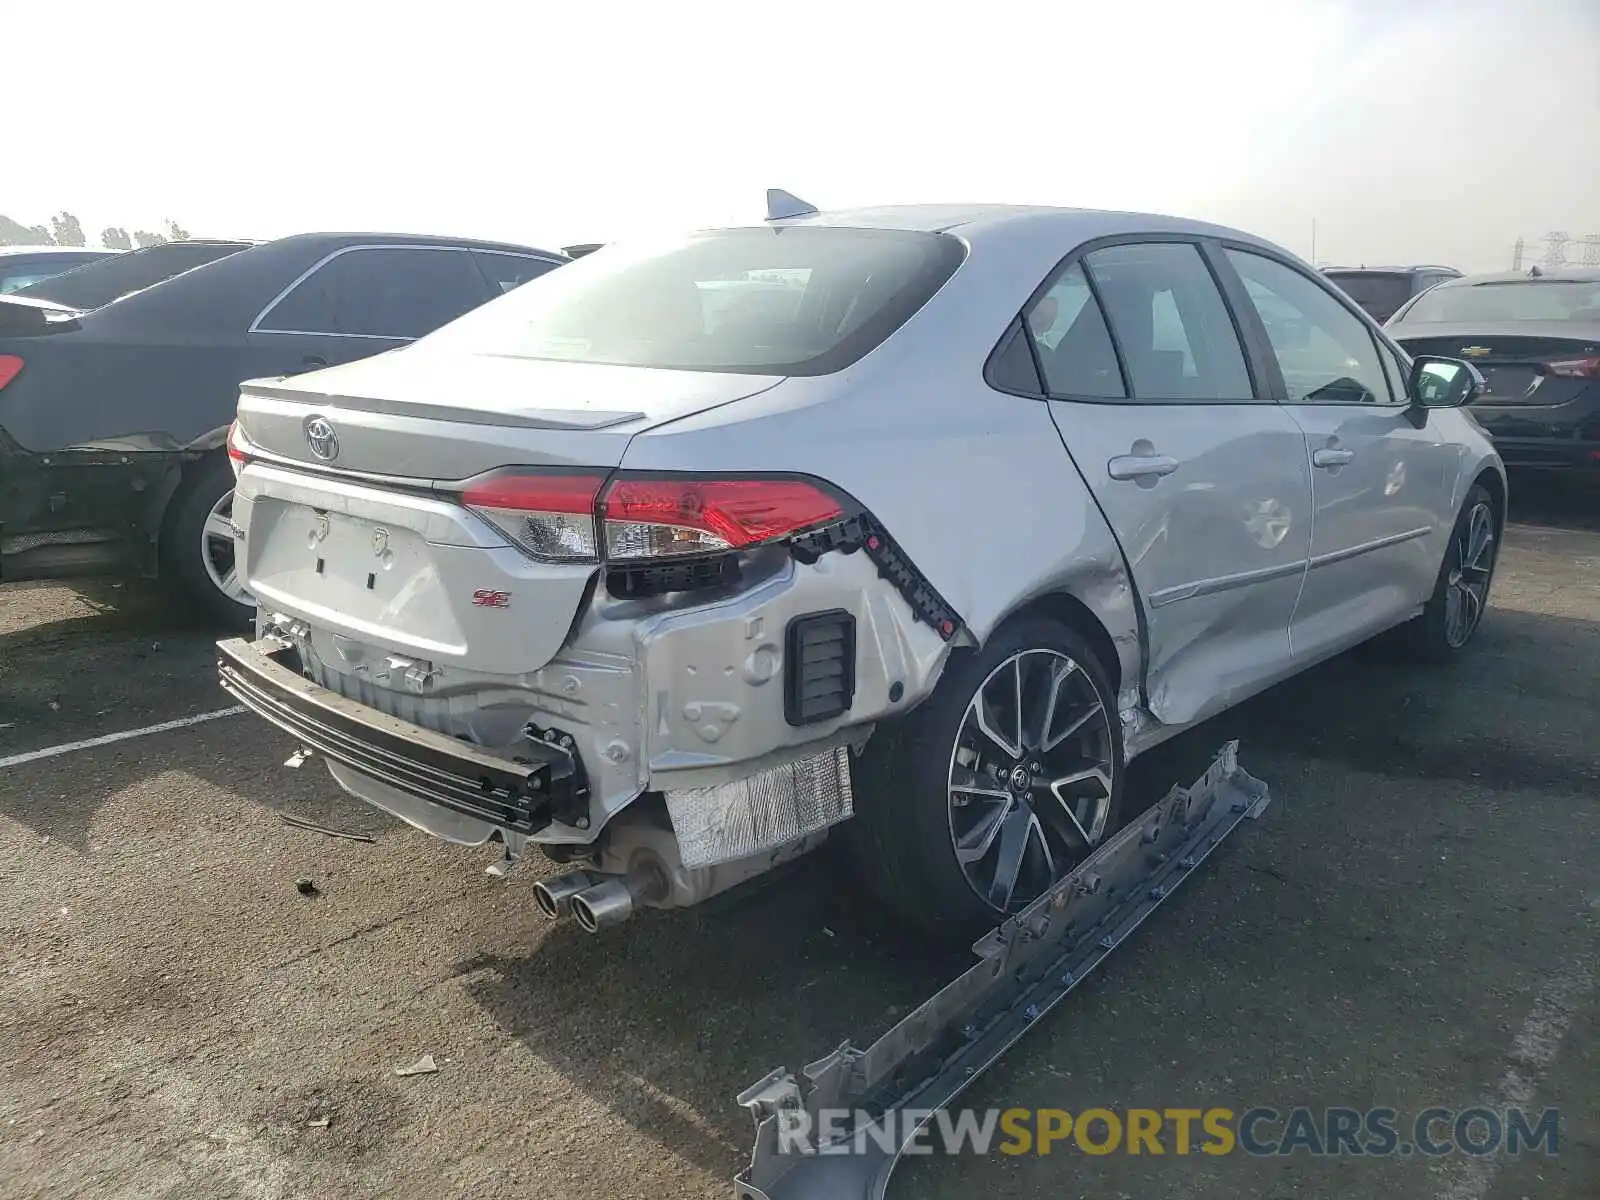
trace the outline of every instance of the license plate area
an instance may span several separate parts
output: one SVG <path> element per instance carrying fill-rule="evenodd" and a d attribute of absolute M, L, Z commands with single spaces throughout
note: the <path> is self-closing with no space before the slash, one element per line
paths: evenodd
<path fill-rule="evenodd" d="M 400 526 L 299 504 L 257 501 L 250 538 L 259 555 L 251 573 L 271 590 L 287 593 L 359 620 L 384 619 L 416 604 L 436 583 L 426 540 L 420 532 Z"/>

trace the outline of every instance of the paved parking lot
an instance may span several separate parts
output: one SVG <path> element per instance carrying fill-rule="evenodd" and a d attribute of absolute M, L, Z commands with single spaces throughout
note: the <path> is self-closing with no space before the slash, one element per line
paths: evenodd
<path fill-rule="evenodd" d="M 538 918 L 529 889 L 543 863 L 498 881 L 483 874 L 492 852 L 449 849 L 343 797 L 318 765 L 284 769 L 291 742 L 249 716 L 227 716 L 0 768 L 0 1196 L 298 1197 L 486 1194 L 549 1197 L 725 1197 L 750 1136 L 733 1094 L 767 1071 L 878 1031 L 960 964 L 924 961 L 877 929 L 824 855 L 787 876 L 689 913 L 649 915 L 600 938 Z M 1264 821 L 1240 830 L 1190 885 L 968 1095 L 971 1106 L 1124 1107 L 1560 1107 L 1560 1155 L 1497 1159 L 1083 1156 L 916 1159 L 895 1175 L 892 1197 L 1422 1197 L 1449 1200 L 1590 1197 L 1600 1194 L 1600 695 L 1600 509 L 1544 500 L 1519 507 L 1481 639 L 1466 663 L 1430 671 L 1356 653 L 1281 687 L 1140 761 L 1132 781 L 1147 801 L 1197 773 L 1223 739 L 1240 737 L 1243 762 L 1278 798 Z M 146 588 L 0 586 L 0 759 L 219 710 L 209 641 Z M 285 813 L 372 839 L 335 839 L 285 824 Z M 393 1072 L 427 1053 L 440 1071 L 402 1079 Z"/>

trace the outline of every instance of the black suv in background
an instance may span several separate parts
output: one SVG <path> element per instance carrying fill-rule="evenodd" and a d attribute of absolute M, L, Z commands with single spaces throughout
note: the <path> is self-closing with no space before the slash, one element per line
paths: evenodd
<path fill-rule="evenodd" d="M 1419 265 L 1400 267 L 1325 267 L 1322 272 L 1379 323 L 1385 322 L 1409 300 L 1445 280 L 1460 278 L 1462 273 L 1452 267 L 1436 265 Z"/>

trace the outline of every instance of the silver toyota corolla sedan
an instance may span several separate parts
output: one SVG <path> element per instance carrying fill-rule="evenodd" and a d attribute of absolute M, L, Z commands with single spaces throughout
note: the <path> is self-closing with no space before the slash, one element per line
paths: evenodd
<path fill-rule="evenodd" d="M 1409 357 L 1312 267 L 1273 245 L 1232 229 L 1153 215 L 1021 207 L 905 207 L 819 213 L 779 192 L 768 223 L 601 249 L 397 351 L 342 367 L 245 385 L 229 447 L 238 473 L 239 561 L 261 606 L 255 637 L 220 644 L 224 688 L 321 757 L 346 790 L 449 842 L 503 842 L 507 866 L 536 843 L 567 871 L 535 887 L 540 908 L 596 930 L 646 907 L 688 906 L 841 836 L 867 884 L 907 918 L 938 931 L 970 935 L 1030 901 L 1118 826 L 1126 762 L 1143 750 L 1318 662 L 1388 630 L 1431 659 L 1450 658 L 1470 640 L 1486 606 L 1508 491 L 1500 459 L 1462 406 L 1482 383 L 1467 362 Z"/>

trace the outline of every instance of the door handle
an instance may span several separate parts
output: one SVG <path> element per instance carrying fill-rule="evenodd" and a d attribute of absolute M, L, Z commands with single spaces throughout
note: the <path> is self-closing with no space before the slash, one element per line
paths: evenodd
<path fill-rule="evenodd" d="M 1354 452 L 1346 449 L 1325 449 L 1314 450 L 1312 457 L 1312 465 L 1317 468 L 1328 469 L 1348 464 L 1354 459 Z"/>
<path fill-rule="evenodd" d="M 1107 465 L 1108 476 L 1114 480 L 1124 481 L 1150 477 L 1159 477 L 1171 474 L 1180 467 L 1177 459 L 1164 455 L 1124 455 L 1111 458 Z"/>

